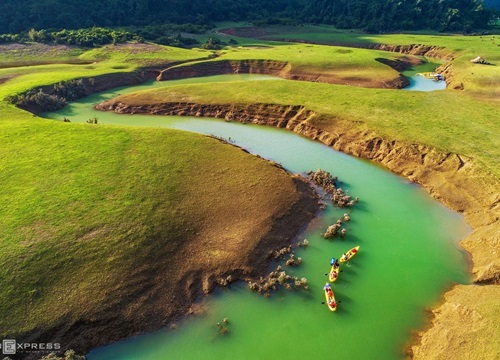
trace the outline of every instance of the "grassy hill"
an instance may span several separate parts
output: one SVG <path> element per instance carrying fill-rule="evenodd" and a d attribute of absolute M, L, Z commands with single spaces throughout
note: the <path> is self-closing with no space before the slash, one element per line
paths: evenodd
<path fill-rule="evenodd" d="M 127 336 L 139 330 L 157 329 L 174 316 L 182 314 L 201 291 L 210 291 L 216 280 L 237 270 L 241 274 L 251 274 L 265 260 L 256 253 L 256 248 L 278 247 L 311 216 L 315 202 L 305 202 L 298 183 L 285 172 L 263 160 L 213 138 L 179 131 L 67 123 L 43 120 L 16 108 L 3 100 L 0 106 L 0 200 L 3 205 L 0 210 L 0 281 L 3 285 L 0 291 L 0 336 L 21 338 L 26 332 L 47 338 L 64 337 L 64 345 L 83 351 L 95 346 Z M 158 60 L 132 62 L 121 58 L 134 56 L 149 60 L 150 53 L 131 54 L 120 50 L 109 60 L 90 65 L 53 64 L 1 69 L 1 76 L 8 77 L 0 87 L 0 98 L 37 86 L 71 78 L 124 70 L 115 68 L 125 60 L 129 70 Z M 179 60 L 174 54 L 184 50 L 163 48 L 162 62 Z M 288 222 L 289 231 L 280 234 L 273 230 L 277 222 Z M 99 50 L 84 54 L 84 58 L 101 57 Z"/>
<path fill-rule="evenodd" d="M 270 233 L 275 220 L 287 218 L 295 210 L 301 196 L 297 183 L 282 171 L 264 161 L 214 139 L 178 131 L 67 123 L 42 120 L 9 104 L 6 97 L 40 86 L 75 78 L 133 71 L 146 66 L 162 68 L 185 62 L 261 59 L 289 62 L 296 71 L 316 74 L 329 73 L 345 77 L 382 78 L 398 75 L 394 70 L 376 60 L 380 57 L 397 61 L 403 54 L 354 48 L 263 42 L 251 47 L 231 47 L 218 52 L 216 60 L 207 59 L 214 52 L 197 49 L 185 50 L 146 44 L 110 46 L 88 51 L 66 48 L 58 50 L 49 61 L 40 54 L 40 49 L 23 48 L 22 62 L 14 48 L 2 47 L 0 54 L 0 201 L 4 204 L 0 210 L 0 282 L 5 285 L 0 290 L 0 336 L 11 336 L 35 330 L 60 329 L 50 335 L 76 338 L 83 325 L 87 343 L 66 343 L 83 348 L 129 335 L 131 323 L 145 329 L 157 328 L 184 306 L 180 299 L 194 299 L 201 288 L 209 290 L 217 276 L 224 277 L 231 269 L 250 273 L 254 246 Z M 427 145 L 468 157 L 497 181 L 500 176 L 498 136 L 500 112 L 498 105 L 500 51 L 495 36 L 477 37 L 423 35 L 419 34 L 376 36 L 342 33 L 343 38 L 334 36 L 330 28 L 326 35 L 315 28 L 309 40 L 339 43 L 368 47 L 378 43 L 393 45 L 426 44 L 438 47 L 437 54 L 453 57 L 451 74 L 453 83 L 462 83 L 464 89 L 425 93 L 292 81 L 241 82 L 185 85 L 127 95 L 121 98 L 132 104 L 178 101 L 212 104 L 241 104 L 264 103 L 304 106 L 317 114 L 310 121 L 317 127 L 334 132 L 338 125 L 374 131 L 385 138 Z M 481 55 L 494 65 L 470 64 L 470 58 Z M 299 36 L 289 32 L 270 37 L 295 39 Z M 273 238 L 278 244 L 282 239 L 276 233 Z"/>

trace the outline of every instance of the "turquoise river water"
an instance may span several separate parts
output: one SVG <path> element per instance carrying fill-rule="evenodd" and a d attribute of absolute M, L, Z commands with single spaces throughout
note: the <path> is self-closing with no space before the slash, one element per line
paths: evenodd
<path fill-rule="evenodd" d="M 310 245 L 305 249 L 296 249 L 296 256 L 302 257 L 303 264 L 287 271 L 299 277 L 307 277 L 310 290 L 279 291 L 266 298 L 250 291 L 244 283 L 238 283 L 199 300 L 197 313 L 180 320 L 175 325 L 157 332 L 127 339 L 92 351 L 88 355 L 89 360 L 122 359 L 311 359 L 339 358 L 362 360 L 405 358 L 404 350 L 415 331 L 425 326 L 427 308 L 435 305 L 444 291 L 454 284 L 468 282 L 466 255 L 458 248 L 457 241 L 465 237 L 470 230 L 462 218 L 432 199 L 418 186 L 385 170 L 378 165 L 337 152 L 319 143 L 285 130 L 202 118 L 131 115 L 97 112 L 92 105 L 122 93 L 158 86 L 170 86 L 181 82 L 261 80 L 282 81 L 263 76 L 224 76 L 149 84 L 97 94 L 74 103 L 55 113 L 43 115 L 61 121 L 65 115 L 73 122 L 83 122 L 96 115 L 100 124 L 164 127 L 220 136 L 263 157 L 280 163 L 291 172 L 304 174 L 309 170 L 324 169 L 339 177 L 342 187 L 361 201 L 349 210 L 328 207 L 296 240 L 308 239 Z M 342 265 L 339 279 L 332 286 L 340 306 L 336 313 L 330 312 L 324 303 L 323 286 L 330 267 L 329 260 L 360 244 L 360 252 L 350 263 Z M 351 221 L 346 224 L 348 233 L 344 239 L 325 240 L 321 235 L 327 226 L 335 222 L 345 211 L 351 215 Z M 228 317 L 228 335 L 219 334 L 215 324 Z"/>
<path fill-rule="evenodd" d="M 410 82 L 410 84 L 402 90 L 421 91 L 427 91 L 425 92 L 433 91 L 442 90 L 446 89 L 446 82 L 442 80 L 438 81 L 431 79 L 425 78 L 424 76 L 416 75 L 419 73 L 429 72 L 433 73 L 439 64 L 427 61 L 425 64 L 415 66 L 406 70 L 401 73 L 408 78 Z"/>

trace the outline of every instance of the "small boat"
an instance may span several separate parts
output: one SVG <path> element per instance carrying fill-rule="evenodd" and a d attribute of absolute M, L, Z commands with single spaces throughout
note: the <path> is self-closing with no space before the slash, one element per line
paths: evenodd
<path fill-rule="evenodd" d="M 346 253 L 343 254 L 340 259 L 340 262 L 346 262 L 348 261 L 358 253 L 360 246 L 358 246 L 351 249 Z"/>
<path fill-rule="evenodd" d="M 332 266 L 329 274 L 329 278 L 330 282 L 335 282 L 337 279 L 339 275 L 340 269 L 340 267 L 337 260 L 333 258 L 330 262 L 330 263 Z"/>
<path fill-rule="evenodd" d="M 427 79 L 432 79 L 436 81 L 442 81 L 444 80 L 444 76 L 442 74 L 430 72 L 426 72 L 424 73 L 419 73 L 415 74 L 418 76 L 422 76 Z"/>
<path fill-rule="evenodd" d="M 337 307 L 337 303 L 334 296 L 333 292 L 329 283 L 326 283 L 326 284 L 324 287 L 326 303 L 328 307 L 331 311 L 336 311 Z"/>

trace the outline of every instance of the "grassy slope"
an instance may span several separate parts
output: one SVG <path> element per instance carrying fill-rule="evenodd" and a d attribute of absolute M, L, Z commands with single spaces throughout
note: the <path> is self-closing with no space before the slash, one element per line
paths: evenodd
<path fill-rule="evenodd" d="M 323 75 L 334 74 L 340 77 L 375 78 L 382 81 L 391 81 L 399 75 L 396 71 L 376 60 L 377 58 L 394 59 L 401 58 L 400 54 L 360 49 L 354 49 L 306 44 L 276 43 L 270 43 L 263 47 L 253 47 L 229 46 L 218 52 L 219 57 L 210 61 L 231 60 L 252 60 L 259 59 L 289 62 L 292 67 L 292 71 L 303 74 L 314 74 Z M 191 64 L 181 64 L 180 66 L 188 66 Z"/>
<path fill-rule="evenodd" d="M 276 200 L 284 201 L 290 187 L 285 187 L 272 202 L 264 202 L 270 193 L 264 191 L 260 197 L 245 192 L 248 176 L 252 176 L 256 188 L 263 189 L 275 180 L 283 183 L 284 179 L 269 167 L 269 174 L 256 174 L 266 166 L 257 163 L 250 174 L 241 175 L 250 157 L 239 157 L 214 141 L 199 136 L 167 131 L 56 123 L 40 121 L 2 102 L 0 106 L 1 202 L 6 205 L 0 210 L 1 264 L 1 284 L 8 284 L 0 290 L 2 314 L 11 313 L 0 322 L 1 334 L 8 334 L 11 326 L 19 330 L 54 321 L 53 311 L 60 315 L 90 313 L 109 299 L 109 291 L 121 288 L 124 279 L 158 247 L 152 239 L 163 238 L 165 254 L 176 249 L 180 238 L 191 239 L 189 230 L 201 226 L 196 233 L 207 234 L 204 241 L 216 238 L 220 214 L 239 214 L 235 209 L 244 209 L 253 198 L 256 205 L 248 215 L 263 213 L 280 213 Z M 263 84 L 258 82 L 181 86 L 148 94 L 148 102 L 155 98 L 159 101 L 184 97 L 202 103 L 253 102 L 301 104 L 323 115 L 315 119 L 322 127 L 334 127 L 337 121 L 348 122 L 355 121 L 388 137 L 423 143 L 469 156 L 499 177 L 498 124 L 499 110 L 496 102 L 481 98 L 481 93 L 446 91 L 428 94 L 387 90 L 362 89 L 313 83 L 270 81 Z M 133 48 L 107 47 L 82 54 L 79 58 L 96 64 L 44 66 L 0 70 L 0 77 L 17 76 L 0 85 L 0 98 L 36 86 L 76 77 L 131 70 L 139 66 L 204 57 L 208 53 L 200 50 L 177 50 L 162 47 L 134 52 Z M 263 50 L 285 59 L 297 56 L 289 51 L 317 49 L 323 55 L 310 57 L 307 64 L 327 69 L 330 49 L 288 44 L 275 49 L 231 50 L 222 56 L 266 58 L 258 51 Z M 221 170 L 240 165 L 240 171 L 226 192 L 241 191 L 244 195 L 237 204 L 200 193 L 196 203 L 185 195 L 200 187 L 216 189 L 228 176 Z M 490 89 L 496 90 L 497 67 L 476 67 L 486 78 Z M 483 55 L 490 61 L 497 59 L 498 47 Z M 418 38 L 439 46 L 443 37 Z M 457 65 L 470 66 L 464 57 L 457 59 L 456 71 L 465 71 Z M 472 42 L 463 46 L 464 54 L 476 53 Z M 332 53 L 333 64 L 351 53 Z M 235 224 L 243 224 L 245 217 L 234 218 Z M 212 209 L 214 217 L 203 217 Z M 269 218 L 258 220 L 269 225 Z M 200 168 L 207 176 L 199 177 Z M 479 43 L 479 38 L 465 38 Z"/>
<path fill-rule="evenodd" d="M 324 43 L 369 45 L 380 44 L 401 45 L 420 44 L 441 47 L 442 56 L 453 55 L 453 82 L 463 82 L 466 91 L 449 90 L 429 93 L 355 88 L 314 83 L 280 82 L 198 85 L 191 85 L 145 93 L 142 100 L 131 101 L 189 101 L 205 103 L 254 103 L 300 104 L 322 115 L 316 120 L 316 124 L 332 131 L 338 121 L 361 123 L 388 138 L 424 144 L 471 157 L 489 172 L 500 178 L 500 149 L 496 145 L 499 134 L 498 120 L 500 116 L 498 101 L 500 97 L 500 45 L 498 36 L 448 36 L 415 34 L 369 35 L 337 30 L 329 26 L 305 26 L 299 28 L 300 33 L 295 33 L 298 27 L 272 27 L 260 28 L 253 33 L 269 39 L 278 38 L 301 39 Z M 293 67 L 315 72 L 341 72 L 347 76 L 355 74 L 368 77 L 388 76 L 393 70 L 373 60 L 379 57 L 395 59 L 399 54 L 380 51 L 302 44 L 289 44 L 277 43 L 274 47 L 267 41 L 264 48 L 241 48 L 229 47 L 220 53 L 220 59 L 270 59 L 291 62 Z M 479 54 L 495 65 L 490 66 L 473 64 L 469 60 Z"/>
<path fill-rule="evenodd" d="M 492 173 L 500 178 L 500 148 L 494 145 L 500 135 L 498 124 L 500 109 L 496 103 L 478 100 L 456 91 L 444 91 L 430 93 L 358 88 L 315 83 L 307 83 L 291 81 L 268 81 L 264 84 L 259 82 L 181 86 L 127 95 L 123 97 L 127 103 L 149 103 L 167 101 L 183 101 L 205 103 L 271 103 L 291 105 L 303 105 L 321 115 L 312 121 L 320 127 L 335 131 L 335 123 L 340 122 L 355 122 L 359 125 L 373 129 L 386 138 L 403 140 L 430 145 L 442 150 L 449 151 L 472 157 Z"/>
<path fill-rule="evenodd" d="M 255 246 L 255 242 L 270 229 L 273 218 L 281 216 L 297 198 L 295 187 L 289 176 L 259 159 L 208 137 L 170 130 L 124 128 L 62 123 L 35 119 L 29 114 L 2 102 L 0 106 L 0 203 L 0 284 L 0 336 L 7 337 L 38 327 L 44 328 L 59 323 L 64 316 L 68 322 L 83 316 L 91 319 L 99 311 L 120 301 L 120 296 L 128 294 L 129 284 L 135 273 L 152 271 L 161 262 L 168 288 L 181 277 L 181 267 L 174 267 L 174 255 L 193 242 L 201 242 L 217 266 L 224 262 L 227 255 L 219 249 L 233 250 L 231 246 Z M 91 68 L 83 66 L 39 66 L 28 69 L 11 68 L 12 73 L 25 73 L 0 85 L 0 98 L 30 87 L 79 76 L 88 76 L 111 71 L 123 61 L 119 54 L 117 63 L 112 58 Z M 182 259 L 197 268 L 207 265 L 206 253 L 195 263 L 189 256 Z M 269 188 L 277 183 L 281 186 L 269 194 Z M 213 242 L 213 239 L 224 239 L 226 243 Z M 169 58 L 163 53 L 160 58 L 164 62 Z M 135 55 L 146 59 L 148 54 Z M 178 50 L 168 49 L 167 54 Z"/>
<path fill-rule="evenodd" d="M 303 40 L 321 44 L 350 45 L 368 46 L 377 44 L 402 45 L 420 44 L 443 47 L 442 56 L 453 53 L 456 58 L 454 62 L 454 77 L 465 84 L 467 90 L 481 96 L 499 99 L 500 95 L 500 48 L 500 35 L 474 36 L 450 35 L 406 34 L 396 34 L 380 35 L 366 34 L 336 29 L 330 26 L 308 26 L 300 27 L 300 33 L 296 27 L 269 26 L 262 34 L 262 39 L 276 39 Z M 484 66 L 473 64 L 469 61 L 479 55 L 496 66 Z"/>
<path fill-rule="evenodd" d="M 190 50 L 147 44 L 131 44 L 129 45 L 106 46 L 102 48 L 94 49 L 84 52 L 76 58 L 82 64 L 52 64 L 7 68 L 1 68 L 3 64 L 10 64 L 8 58 L 0 59 L 0 78 L 10 78 L 0 88 L 0 100 L 8 95 L 25 91 L 36 86 L 46 85 L 74 78 L 97 76 L 102 74 L 132 71 L 140 67 L 152 66 L 174 62 L 195 60 L 206 57 L 208 53 L 204 51 Z M 65 50 L 61 56 L 64 60 L 66 56 Z M 27 57 L 26 62 L 31 58 Z"/>
<path fill-rule="evenodd" d="M 51 46 L 43 44 L 15 44 L 13 45 L 0 45 L 0 67 L 3 68 L 18 66 L 32 65 L 36 63 L 45 64 L 52 63 L 73 62 L 77 63 L 83 61 L 78 58 L 84 51 L 84 49 L 62 45 L 56 46 Z"/>

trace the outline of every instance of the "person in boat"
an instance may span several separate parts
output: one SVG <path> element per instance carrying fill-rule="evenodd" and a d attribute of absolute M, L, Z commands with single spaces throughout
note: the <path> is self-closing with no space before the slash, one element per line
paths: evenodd
<path fill-rule="evenodd" d="M 335 258 L 333 258 L 330 260 L 330 264 L 334 267 L 334 269 L 340 266 L 339 264 L 339 260 Z"/>
<path fill-rule="evenodd" d="M 331 272 L 331 276 L 334 278 L 336 278 L 338 276 L 337 272 Z"/>
<path fill-rule="evenodd" d="M 334 300 L 332 299 L 330 299 L 328 303 L 330 307 L 336 307 L 336 304 Z"/>
<path fill-rule="evenodd" d="M 348 258 L 347 254 L 345 252 L 342 256 L 342 260 L 347 260 Z"/>
<path fill-rule="evenodd" d="M 326 292 L 328 296 L 329 297 L 333 297 L 333 292 L 329 283 L 326 283 L 324 287 L 324 289 Z"/>

